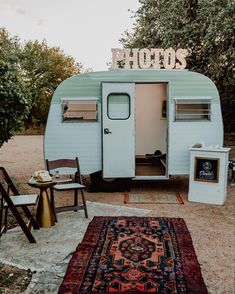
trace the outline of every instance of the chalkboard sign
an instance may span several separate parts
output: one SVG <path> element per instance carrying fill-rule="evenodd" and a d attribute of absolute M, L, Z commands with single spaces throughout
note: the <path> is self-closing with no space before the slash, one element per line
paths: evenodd
<path fill-rule="evenodd" d="M 219 178 L 219 158 L 209 158 L 195 157 L 195 161 L 194 180 L 197 181 L 204 181 L 213 182 L 217 183 Z"/>

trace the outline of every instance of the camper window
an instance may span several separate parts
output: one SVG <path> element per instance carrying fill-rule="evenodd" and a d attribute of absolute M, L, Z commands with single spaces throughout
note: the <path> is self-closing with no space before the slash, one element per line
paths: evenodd
<path fill-rule="evenodd" d="M 62 115 L 63 121 L 96 121 L 97 119 L 97 101 L 91 100 L 67 100 L 62 102 Z"/>
<path fill-rule="evenodd" d="M 211 112 L 210 101 L 208 100 L 188 100 L 184 99 L 180 100 L 176 99 L 178 100 L 175 100 L 175 121 L 209 121 L 211 118 Z"/>
<path fill-rule="evenodd" d="M 108 101 L 107 105 L 108 109 L 108 116 L 110 119 L 117 120 L 124 120 L 129 118 L 130 114 L 130 97 L 128 94 L 124 93 L 110 93 L 108 97 Z"/>

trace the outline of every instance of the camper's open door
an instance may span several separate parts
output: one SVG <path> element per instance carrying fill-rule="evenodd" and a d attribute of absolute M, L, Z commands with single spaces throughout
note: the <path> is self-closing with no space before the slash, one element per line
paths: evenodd
<path fill-rule="evenodd" d="M 102 117 L 103 121 L 102 126 L 103 148 L 103 178 L 120 178 L 135 177 L 135 109 L 134 105 L 135 93 L 135 83 L 104 83 L 102 85 Z"/>

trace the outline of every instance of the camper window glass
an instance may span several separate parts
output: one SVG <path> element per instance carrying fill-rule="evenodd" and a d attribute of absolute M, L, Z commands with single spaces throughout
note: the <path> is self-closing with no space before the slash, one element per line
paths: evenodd
<path fill-rule="evenodd" d="M 184 99 L 180 100 L 176 100 L 175 103 L 175 121 L 209 121 L 211 117 L 211 112 L 210 101 L 208 100 L 187 100 Z"/>
<path fill-rule="evenodd" d="M 107 113 L 109 118 L 115 120 L 124 120 L 129 118 L 130 114 L 130 97 L 128 94 L 124 93 L 110 93 L 108 97 L 108 101 L 107 105 L 108 109 Z"/>
<path fill-rule="evenodd" d="M 69 122 L 69 121 L 73 122 L 74 121 L 97 121 L 97 101 L 91 100 L 67 100 L 62 102 L 62 115 L 63 121 Z"/>

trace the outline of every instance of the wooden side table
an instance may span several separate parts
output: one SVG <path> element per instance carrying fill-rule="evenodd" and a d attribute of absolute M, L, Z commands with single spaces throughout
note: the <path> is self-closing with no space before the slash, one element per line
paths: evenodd
<path fill-rule="evenodd" d="M 40 190 L 40 194 L 39 199 L 36 216 L 36 221 L 39 226 L 39 227 L 46 228 L 50 227 L 55 225 L 54 215 L 53 214 L 51 205 L 47 191 L 47 189 L 57 184 L 56 183 L 52 181 L 48 182 L 39 182 L 32 179 L 31 178 L 28 182 L 29 185 L 35 188 L 39 188 Z"/>

